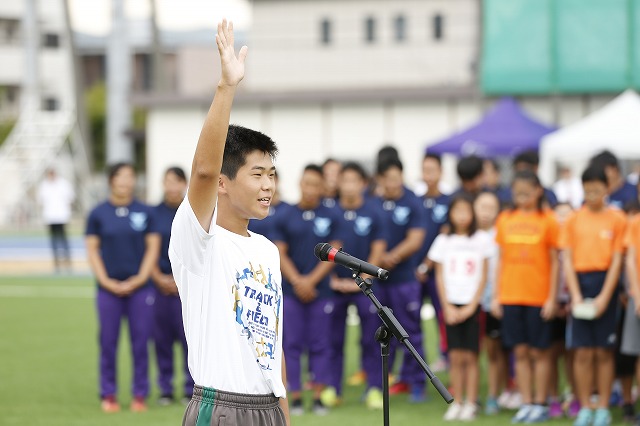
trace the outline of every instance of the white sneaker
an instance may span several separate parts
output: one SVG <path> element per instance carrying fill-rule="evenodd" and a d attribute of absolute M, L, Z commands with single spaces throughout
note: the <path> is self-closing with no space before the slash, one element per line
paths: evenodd
<path fill-rule="evenodd" d="M 508 404 L 512 396 L 511 392 L 505 390 L 501 393 L 497 399 L 497 403 L 500 408 L 507 408 L 507 404 Z"/>
<path fill-rule="evenodd" d="M 476 419 L 477 407 L 475 403 L 467 401 L 463 406 L 458 416 L 458 420 L 465 421 L 472 421 Z"/>
<path fill-rule="evenodd" d="M 453 402 L 449 407 L 446 412 L 442 420 L 449 421 L 457 420 L 459 417 L 463 408 L 463 405 L 456 402 Z"/>
<path fill-rule="evenodd" d="M 521 423 L 525 422 L 529 416 L 533 408 L 533 405 L 527 404 L 520 406 L 520 408 L 512 419 L 511 422 L 512 424 Z"/>
<path fill-rule="evenodd" d="M 515 410 L 519 409 L 523 404 L 523 402 L 522 395 L 518 392 L 513 392 L 510 397 L 505 406 L 506 409 Z"/>

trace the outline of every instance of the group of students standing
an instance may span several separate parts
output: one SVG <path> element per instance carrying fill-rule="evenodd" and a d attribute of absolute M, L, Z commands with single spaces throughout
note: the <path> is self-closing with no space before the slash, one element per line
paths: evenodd
<path fill-rule="evenodd" d="M 86 228 L 86 245 L 89 262 L 97 282 L 97 301 L 99 345 L 99 388 L 102 410 L 107 413 L 120 411 L 120 406 L 117 397 L 116 364 L 117 352 L 122 320 L 127 319 L 133 359 L 132 401 L 130 409 L 135 412 L 145 411 L 150 390 L 148 342 L 154 340 L 158 374 L 158 384 L 161 395 L 159 403 L 164 406 L 174 401 L 174 343 L 182 344 L 184 359 L 184 374 L 183 397 L 188 401 L 192 395 L 194 383 L 187 367 L 187 348 L 182 320 L 180 299 L 172 273 L 168 253 L 172 222 L 187 188 L 185 172 L 177 167 L 169 168 L 164 175 L 164 200 L 156 206 L 146 205 L 135 198 L 136 175 L 132 164 L 120 163 L 111 167 L 108 172 L 109 194 L 108 199 L 94 208 L 88 216 Z"/>
<path fill-rule="evenodd" d="M 609 404 L 614 378 L 621 377 L 626 418 L 633 419 L 631 386 L 640 348 L 640 285 L 638 280 L 640 233 L 640 216 L 629 221 L 619 207 L 637 203 L 637 189 L 620 183 L 618 161 L 608 152 L 595 157 L 583 174 L 584 204 L 577 212 L 542 186 L 536 174 L 536 157 L 525 153 L 514 160 L 514 177 L 508 189 L 491 182 L 487 175 L 498 170 L 495 163 L 470 156 L 458 162 L 461 189 L 447 196 L 440 191 L 441 162 L 439 156 L 428 154 L 423 159 L 424 195 L 416 195 L 404 185 L 402 164 L 396 150 L 388 148 L 379 152 L 375 179 L 370 179 L 362 166 L 354 162 L 340 163 L 334 160 L 305 167 L 300 182 L 300 200 L 292 205 L 273 197 L 268 218 L 250 221 L 249 229 L 272 240 L 280 250 L 285 320 L 283 334 L 291 415 L 300 415 L 306 410 L 301 394 L 307 384 L 313 391 L 312 411 L 320 416 L 342 399 L 343 361 L 347 308 L 356 305 L 361 325 L 361 364 L 367 383 L 364 401 L 369 408 L 382 409 L 382 371 L 375 331 L 380 324 L 376 310 L 354 282 L 350 270 L 315 259 L 314 246 L 324 241 L 390 271 L 389 281 L 374 281 L 374 291 L 382 303 L 391 307 L 420 353 L 424 355 L 420 311 L 426 297 L 433 303 L 440 330 L 440 352 L 449 366 L 451 392 L 457 400 L 447 409 L 444 420 L 472 420 L 479 414 L 479 351 L 484 347 L 488 355 L 488 389 L 484 412 L 494 414 L 502 407 L 517 408 L 513 422 L 538 422 L 563 414 L 559 399 L 558 359 L 565 354 L 567 381 L 575 397 L 567 406 L 577 426 L 604 426 L 611 423 Z M 134 199 L 135 171 L 129 164 L 118 164 L 109 170 L 109 199 L 95 208 L 88 217 L 86 237 L 89 260 L 98 283 L 97 305 L 100 331 L 100 394 L 104 412 L 120 410 L 116 397 L 116 352 L 122 317 L 128 319 L 133 355 L 133 411 L 145 411 L 149 390 L 147 341 L 155 340 L 162 403 L 173 401 L 173 344 L 181 341 L 185 356 L 184 396 L 189 399 L 194 385 L 186 366 L 186 347 L 179 300 L 167 253 L 173 217 L 185 194 L 187 183 L 183 170 L 173 167 L 166 172 L 164 201 L 153 208 Z M 411 402 L 425 401 L 425 377 L 407 351 L 391 393 L 408 393 Z M 302 383 L 302 354 L 307 354 L 310 383 Z"/>

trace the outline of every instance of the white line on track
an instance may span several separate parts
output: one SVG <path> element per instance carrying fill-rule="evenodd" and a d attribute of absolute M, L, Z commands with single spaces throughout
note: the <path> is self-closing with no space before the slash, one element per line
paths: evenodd
<path fill-rule="evenodd" d="M 95 289 L 91 287 L 65 286 L 38 286 L 16 285 L 2 285 L 0 288 L 0 298 L 72 298 L 89 299 L 95 297 Z"/>

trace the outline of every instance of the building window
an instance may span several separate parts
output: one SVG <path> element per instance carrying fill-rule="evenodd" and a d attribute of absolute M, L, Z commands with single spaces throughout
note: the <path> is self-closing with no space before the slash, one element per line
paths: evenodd
<path fill-rule="evenodd" d="M 43 100 L 43 110 L 48 111 L 57 111 L 59 108 L 59 102 L 57 98 L 53 97 L 49 97 L 44 99 Z"/>
<path fill-rule="evenodd" d="M 395 40 L 398 42 L 402 42 L 406 40 L 406 18 L 402 15 L 398 15 L 394 21 L 394 28 Z"/>
<path fill-rule="evenodd" d="M 326 18 L 321 21 L 320 29 L 321 33 L 321 43 L 325 45 L 327 45 L 331 43 L 331 21 Z"/>
<path fill-rule="evenodd" d="M 376 22 L 374 18 L 372 17 L 367 17 L 365 21 L 365 40 L 367 43 L 371 43 L 375 42 L 376 36 Z"/>
<path fill-rule="evenodd" d="M 48 33 L 43 35 L 43 43 L 45 47 L 50 48 L 58 48 L 60 40 L 59 39 L 59 35 L 54 33 Z"/>
<path fill-rule="evenodd" d="M 442 15 L 440 14 L 435 14 L 432 19 L 433 29 L 433 36 L 434 40 L 442 40 L 444 36 L 444 28 L 443 30 L 444 19 Z"/>

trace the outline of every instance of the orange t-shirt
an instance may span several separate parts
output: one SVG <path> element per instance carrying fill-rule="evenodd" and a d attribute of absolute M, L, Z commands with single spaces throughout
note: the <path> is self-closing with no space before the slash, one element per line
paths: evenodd
<path fill-rule="evenodd" d="M 636 266 L 640 271 L 640 215 L 636 215 L 629 223 L 627 230 L 625 241 L 625 245 L 627 248 L 632 247 L 636 250 L 636 256 L 635 260 Z"/>
<path fill-rule="evenodd" d="M 541 212 L 523 212 L 519 210 L 505 211 L 499 215 L 496 226 L 497 230 L 496 241 L 501 248 L 498 299 L 501 304 L 511 305 L 542 306 L 549 297 L 551 278 L 551 261 L 550 250 L 558 248 L 559 226 L 552 212 L 546 209 Z"/>
<path fill-rule="evenodd" d="M 561 237 L 561 247 L 570 249 L 572 256 L 571 260 L 576 272 L 607 271 L 610 266 L 613 254 L 624 252 L 624 239 L 627 220 L 623 212 L 617 209 L 607 207 L 601 211 L 595 212 L 584 206 L 579 210 L 573 213 L 566 222 Z"/>

